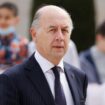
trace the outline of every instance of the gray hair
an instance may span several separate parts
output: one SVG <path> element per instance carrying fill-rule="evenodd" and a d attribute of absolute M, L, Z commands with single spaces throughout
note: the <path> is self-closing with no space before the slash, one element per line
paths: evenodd
<path fill-rule="evenodd" d="M 71 31 L 72 31 L 74 27 L 73 28 L 73 24 L 70 14 L 67 12 L 68 11 L 63 8 L 58 6 L 52 5 L 45 5 L 41 7 L 36 11 L 36 12 L 34 16 L 33 21 L 31 27 L 39 28 L 39 22 L 41 14 L 41 13 L 38 11 L 44 7 L 49 6 L 54 6 L 59 8 L 65 11 L 69 17 L 71 26 Z"/>
<path fill-rule="evenodd" d="M 41 14 L 39 12 L 35 12 L 37 13 L 34 15 L 33 21 L 31 27 L 39 28 L 37 27 L 39 27 L 39 19 Z"/>

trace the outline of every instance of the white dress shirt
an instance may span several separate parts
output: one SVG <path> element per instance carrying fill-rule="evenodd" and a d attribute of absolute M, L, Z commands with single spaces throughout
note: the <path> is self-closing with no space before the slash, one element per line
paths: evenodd
<path fill-rule="evenodd" d="M 52 70 L 50 69 L 52 68 L 56 65 L 53 64 L 41 55 L 40 55 L 38 51 L 36 49 L 35 55 L 34 56 L 37 61 L 39 64 L 46 78 L 52 93 L 52 94 L 55 99 L 54 85 L 54 80 L 55 78 Z M 73 99 L 71 93 L 67 80 L 66 76 L 65 75 L 64 70 L 63 59 L 62 59 L 57 66 L 59 66 L 61 68 L 60 75 L 60 80 L 62 85 L 66 100 L 67 104 L 68 105 L 74 105 Z"/>

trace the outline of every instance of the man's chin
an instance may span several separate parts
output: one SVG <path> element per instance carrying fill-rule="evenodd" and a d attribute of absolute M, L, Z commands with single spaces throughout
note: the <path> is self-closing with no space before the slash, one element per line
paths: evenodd
<path fill-rule="evenodd" d="M 64 53 L 62 53 L 58 52 L 60 53 L 55 53 L 54 56 L 56 59 L 62 59 L 64 55 Z"/>

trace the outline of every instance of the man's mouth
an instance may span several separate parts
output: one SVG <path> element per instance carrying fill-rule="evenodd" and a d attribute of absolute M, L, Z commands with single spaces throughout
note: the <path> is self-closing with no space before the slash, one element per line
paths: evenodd
<path fill-rule="evenodd" d="M 60 49 L 65 47 L 62 46 L 53 46 L 53 48 L 57 48 Z"/>

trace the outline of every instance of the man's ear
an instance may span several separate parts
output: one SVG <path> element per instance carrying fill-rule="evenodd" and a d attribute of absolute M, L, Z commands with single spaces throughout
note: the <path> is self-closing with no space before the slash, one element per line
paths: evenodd
<path fill-rule="evenodd" d="M 30 33 L 33 40 L 37 39 L 36 38 L 36 32 L 34 27 L 31 27 L 30 29 Z"/>

